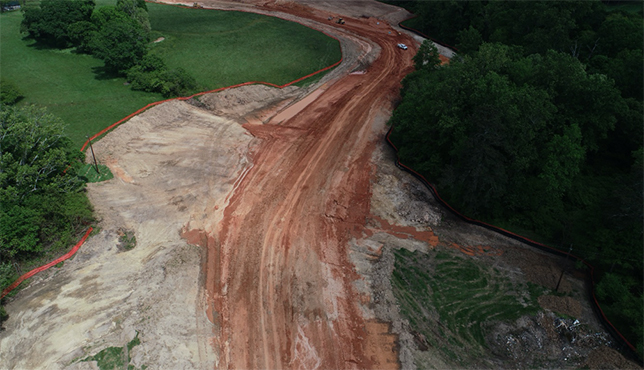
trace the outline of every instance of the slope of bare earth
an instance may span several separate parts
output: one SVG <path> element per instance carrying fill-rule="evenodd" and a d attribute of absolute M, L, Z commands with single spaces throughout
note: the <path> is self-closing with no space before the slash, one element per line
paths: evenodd
<path fill-rule="evenodd" d="M 89 239 L 74 258 L 55 271 L 39 276 L 6 306 L 11 318 L 5 323 L 6 330 L 0 333 L 0 368 L 31 369 L 74 367 L 91 368 L 89 363 L 71 363 L 111 346 L 122 347 L 138 333 L 141 344 L 131 351 L 132 363 L 138 367 L 163 368 L 213 368 L 215 359 L 208 343 L 213 331 L 205 316 L 200 293 L 201 248 L 189 245 L 180 236 L 180 228 L 191 219 L 198 221 L 202 215 L 226 204 L 226 195 L 247 163 L 245 154 L 253 138 L 235 122 L 218 117 L 182 102 L 169 102 L 151 109 L 117 128 L 94 146 L 100 162 L 108 164 L 115 176 L 111 181 L 88 185 L 90 198 L 101 221 L 101 232 Z M 119 231 L 131 230 L 137 239 L 136 247 L 129 251 L 118 247 Z"/>

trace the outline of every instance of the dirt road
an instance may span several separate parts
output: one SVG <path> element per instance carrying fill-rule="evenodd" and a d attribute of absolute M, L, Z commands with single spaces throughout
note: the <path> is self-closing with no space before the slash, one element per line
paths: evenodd
<path fill-rule="evenodd" d="M 252 156 L 253 165 L 235 189 L 223 218 L 205 236 L 195 230 L 188 233 L 197 242 L 207 239 L 207 264 L 205 281 L 211 304 L 210 317 L 220 332 L 215 336 L 220 368 L 389 368 L 397 366 L 397 355 L 392 351 L 393 344 L 384 352 L 379 344 L 388 327 L 366 323 L 360 314 L 352 284 L 357 278 L 348 255 L 348 242 L 353 236 L 361 237 L 369 214 L 372 143 L 382 138 L 373 135 L 372 122 L 382 107 L 389 107 L 403 77 L 411 70 L 413 50 L 402 51 L 395 46 L 399 42 L 411 43 L 409 38 L 372 19 L 352 19 L 343 26 L 343 31 L 367 38 L 380 46 L 380 55 L 368 68 L 366 74 L 347 76 L 327 84 L 321 95 L 293 117 L 279 124 L 245 125 L 246 130 L 262 140 Z M 286 7 L 275 6 L 277 10 L 326 23 L 326 16 L 289 3 Z"/>

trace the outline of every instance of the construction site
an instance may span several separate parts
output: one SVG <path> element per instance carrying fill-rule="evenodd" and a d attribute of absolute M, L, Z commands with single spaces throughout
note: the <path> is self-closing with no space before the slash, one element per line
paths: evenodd
<path fill-rule="evenodd" d="M 479 227 L 466 224 L 440 206 L 421 182 L 395 165 L 396 152 L 386 144 L 387 123 L 398 99 L 402 79 L 415 68 L 412 59 L 424 39 L 397 26 L 412 15 L 404 9 L 375 1 L 228 1 L 204 0 L 197 3 L 164 0 L 203 11 L 213 9 L 252 12 L 298 22 L 340 40 L 343 61 L 314 84 L 276 88 L 257 83 L 157 105 L 119 125 L 92 146 L 99 162 L 108 166 L 115 178 L 87 186 L 100 228 L 64 266 L 48 270 L 38 275 L 5 306 L 10 317 L 0 334 L 0 369 L 99 369 L 92 357 L 109 348 L 123 348 L 124 367 L 139 369 L 315 369 L 580 368 L 638 368 L 617 351 L 617 345 L 593 313 L 584 276 L 561 272 L 570 262 Z M 420 295 L 405 300 L 402 282 L 432 276 L 443 281 L 427 283 L 420 291 L 453 290 L 463 285 L 445 270 L 450 263 L 470 270 L 475 288 L 467 297 L 485 293 L 485 300 L 473 308 L 462 302 L 442 302 L 457 309 L 461 321 L 447 322 L 436 300 L 426 303 Z M 486 321 L 477 316 L 495 303 L 504 306 L 509 295 L 526 314 L 508 321 Z M 559 294 L 544 293 L 532 303 L 529 292 L 553 291 L 561 274 Z M 122 235 L 135 235 L 136 247 L 124 248 Z M 396 275 L 403 263 L 417 278 Z M 444 63 L 455 53 L 438 44 Z M 476 333 L 460 330 L 475 321 Z"/>

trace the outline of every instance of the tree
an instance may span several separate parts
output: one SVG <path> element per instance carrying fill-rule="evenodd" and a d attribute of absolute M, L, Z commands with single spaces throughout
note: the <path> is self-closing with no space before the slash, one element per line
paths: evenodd
<path fill-rule="evenodd" d="M 483 43 L 483 39 L 481 33 L 474 27 L 470 26 L 469 29 L 464 29 L 459 32 L 457 37 L 458 41 L 457 47 L 460 54 L 465 54 L 472 53 L 478 50 L 479 46 Z"/>
<path fill-rule="evenodd" d="M 641 49 L 644 41 L 642 33 L 643 31 L 643 22 L 641 16 L 634 15 L 627 15 L 620 13 L 612 13 L 606 17 L 597 33 L 601 39 L 601 53 L 610 57 L 617 55 L 621 51 L 625 49 Z"/>
<path fill-rule="evenodd" d="M 89 21 L 95 5 L 94 0 L 42 0 L 40 7 L 28 7 L 25 9 L 24 16 L 21 26 L 24 31 L 28 33 L 30 37 L 38 41 L 57 47 L 63 48 L 71 45 L 71 36 L 69 30 L 69 26 L 77 22 L 85 21 Z"/>
<path fill-rule="evenodd" d="M 108 23 L 113 21 L 120 22 L 126 22 L 130 19 L 125 13 L 119 10 L 114 6 L 104 6 L 94 11 L 91 17 L 91 22 L 95 25 L 97 30 L 99 30 L 106 26 Z"/>
<path fill-rule="evenodd" d="M 109 20 L 97 33 L 92 39 L 90 45 L 94 55 L 101 59 L 103 59 L 107 68 L 112 71 L 122 73 L 140 62 L 147 52 L 147 34 L 142 28 L 130 21 L 124 22 L 117 20 Z"/>
<path fill-rule="evenodd" d="M 86 53 L 91 54 L 92 51 L 90 45 L 92 38 L 96 33 L 98 28 L 91 22 L 87 21 L 79 21 L 81 22 L 76 22 L 70 25 L 68 30 L 71 43 L 76 46 L 76 51 L 82 53 Z"/>
<path fill-rule="evenodd" d="M 133 20 L 138 24 L 148 33 L 151 31 L 151 27 L 149 19 L 147 10 L 147 6 L 144 0 L 117 0 L 116 9 L 126 14 L 129 18 Z"/>
<path fill-rule="evenodd" d="M 425 39 L 421 45 L 417 53 L 413 58 L 415 66 L 417 70 L 425 69 L 430 70 L 434 69 L 441 65 L 441 61 L 439 57 L 439 52 L 437 48 L 432 41 Z"/>
<path fill-rule="evenodd" d="M 79 192 L 84 188 L 84 184 L 76 175 L 76 168 L 84 155 L 73 148 L 71 140 L 63 135 L 63 124 L 61 120 L 33 106 L 21 107 L 1 107 L 0 112 L 0 147 L 1 151 L 0 164 L 0 257 L 5 261 L 28 257 L 40 252 L 46 247 L 66 245 L 74 236 L 81 223 L 91 219 L 91 213 L 88 201 L 84 194 Z"/>
<path fill-rule="evenodd" d="M 424 69 L 414 73 L 404 81 L 403 101 L 392 117 L 392 122 L 396 124 L 393 139 L 401 147 L 400 154 L 404 161 L 434 179 L 446 196 L 457 203 L 465 212 L 474 216 L 507 217 L 519 210 L 526 214 L 562 210 L 563 199 L 572 186 L 572 180 L 580 173 L 588 150 L 596 150 L 616 122 L 616 115 L 625 107 L 618 91 L 602 76 L 588 75 L 579 61 L 568 55 L 551 51 L 545 58 L 538 55 L 523 57 L 519 49 L 497 44 L 483 44 L 473 56 L 453 60 L 450 66 L 430 73 Z M 531 217 L 524 220 L 525 224 L 535 224 Z"/>

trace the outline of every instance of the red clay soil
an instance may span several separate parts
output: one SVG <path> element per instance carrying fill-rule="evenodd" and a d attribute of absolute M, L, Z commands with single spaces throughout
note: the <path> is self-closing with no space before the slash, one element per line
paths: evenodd
<path fill-rule="evenodd" d="M 251 369 L 305 368 L 341 369 L 358 368 L 399 368 L 394 335 L 387 334 L 388 324 L 368 322 L 362 317 L 352 282 L 358 278 L 348 257 L 348 240 L 365 235 L 370 206 L 371 156 L 375 140 L 383 139 L 371 129 L 375 115 L 384 107 L 389 107 L 399 88 L 401 79 L 412 70 L 413 50 L 402 51 L 395 46 L 398 42 L 414 45 L 411 39 L 382 24 L 376 26 L 374 19 L 347 19 L 344 29 L 372 40 L 382 46 L 380 56 L 363 75 L 348 75 L 328 85 L 323 93 L 295 116 L 279 124 L 245 125 L 249 132 L 262 140 L 252 155 L 253 166 L 236 188 L 215 234 L 204 237 L 194 230 L 185 235 L 194 242 L 200 237 L 207 240 L 206 287 L 210 300 L 209 316 L 218 329 L 213 342 L 219 355 L 218 368 Z M 271 5 L 276 10 L 327 23 L 327 15 L 292 4 L 287 6 Z"/>

